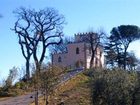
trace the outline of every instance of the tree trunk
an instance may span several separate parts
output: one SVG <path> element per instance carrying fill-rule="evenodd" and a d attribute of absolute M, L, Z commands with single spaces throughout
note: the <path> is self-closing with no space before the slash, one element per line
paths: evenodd
<path fill-rule="evenodd" d="M 92 68 L 94 64 L 95 52 L 93 50 L 92 53 L 90 63 L 90 70 Z"/>
<path fill-rule="evenodd" d="M 27 78 L 26 76 L 27 80 L 29 80 L 30 76 L 30 68 L 29 59 L 26 59 L 26 74 Z"/>
<path fill-rule="evenodd" d="M 90 64 L 90 70 L 93 66 L 94 62 L 94 57 L 91 57 Z"/>
<path fill-rule="evenodd" d="M 41 63 L 40 62 L 36 62 L 36 72 L 40 73 L 41 67 Z"/>
<path fill-rule="evenodd" d="M 40 76 L 39 78 L 40 74 L 40 66 L 38 62 L 34 62 L 36 63 L 36 72 L 35 73 L 36 77 L 35 82 L 36 80 L 35 89 L 36 90 L 35 97 L 35 105 L 38 105 L 38 96 L 39 86 L 39 82 Z"/>
<path fill-rule="evenodd" d="M 127 49 L 125 47 L 124 56 L 124 62 L 123 60 L 124 71 L 126 68 L 126 61 L 127 51 L 126 53 Z"/>
<path fill-rule="evenodd" d="M 38 105 L 38 89 L 35 94 L 35 105 Z"/>

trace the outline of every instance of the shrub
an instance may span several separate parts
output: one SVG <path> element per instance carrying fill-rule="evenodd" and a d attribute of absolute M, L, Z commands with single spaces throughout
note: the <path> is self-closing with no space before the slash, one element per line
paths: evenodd
<path fill-rule="evenodd" d="M 92 71 L 92 89 L 93 95 L 92 93 L 93 104 L 96 105 L 134 105 L 131 103 L 135 103 L 132 101 L 135 101 L 134 96 L 134 94 L 138 85 L 138 76 L 136 72 L 132 71 L 128 71 L 117 69 L 113 69 L 115 70 L 98 70 Z"/>

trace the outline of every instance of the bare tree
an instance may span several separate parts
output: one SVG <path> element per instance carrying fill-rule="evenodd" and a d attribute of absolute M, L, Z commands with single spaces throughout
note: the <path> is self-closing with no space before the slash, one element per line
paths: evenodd
<path fill-rule="evenodd" d="M 64 22 L 64 18 L 61 14 L 60 16 L 57 11 L 51 8 L 46 8 L 48 9 L 41 10 L 38 12 L 32 11 L 32 17 L 33 15 L 32 23 L 35 29 L 35 34 L 34 41 L 32 41 L 33 49 L 33 57 L 35 61 L 36 67 L 37 70 L 40 71 L 40 68 L 43 61 L 45 57 L 46 51 L 46 50 L 48 47 L 48 46 L 56 44 L 57 45 L 61 43 L 62 41 L 62 37 L 61 39 L 62 33 L 62 27 L 63 29 L 62 25 Z M 37 53 L 38 49 L 38 45 L 39 45 L 43 48 L 42 49 L 40 53 L 40 55 L 39 57 Z M 53 40 L 56 39 L 58 40 Z"/>
<path fill-rule="evenodd" d="M 17 14 L 18 18 L 19 19 L 15 22 L 14 29 L 13 29 L 18 36 L 18 38 L 21 49 L 23 55 L 26 60 L 26 78 L 29 79 L 30 77 L 30 60 L 31 56 L 33 53 L 33 45 L 32 47 L 31 42 L 30 35 L 31 31 L 30 29 L 31 25 L 30 20 L 31 22 L 31 17 L 32 17 L 30 12 L 24 8 L 20 8 L 19 10 L 13 12 L 16 14 Z M 25 25 L 22 25 L 23 24 Z"/>
<path fill-rule="evenodd" d="M 63 15 L 60 15 L 55 9 L 51 8 L 47 8 L 42 10 L 36 11 L 34 9 L 30 9 L 20 8 L 14 12 L 17 14 L 18 18 L 18 19 L 15 24 L 14 31 L 18 34 L 20 43 L 23 55 L 26 52 L 26 56 L 23 57 L 27 58 L 26 61 L 26 62 L 30 60 L 31 55 L 33 54 L 33 58 L 35 63 L 36 69 L 36 73 L 39 73 L 41 69 L 41 66 L 45 57 L 48 46 L 56 44 L 60 44 L 62 42 L 62 38 L 61 38 L 63 33 L 62 32 L 63 27 L 62 26 L 64 23 L 64 19 Z M 24 49 L 23 51 L 23 46 L 25 46 L 26 51 Z M 36 105 L 38 105 L 37 102 Z M 53 40 L 56 39 L 58 40 Z"/>
<path fill-rule="evenodd" d="M 93 32 L 94 31 L 88 32 L 87 36 L 85 36 L 82 40 L 88 43 L 89 43 L 89 49 L 91 50 L 91 54 L 90 67 L 91 69 L 94 65 L 95 59 L 95 57 L 98 51 L 96 50 L 100 49 L 101 50 L 102 49 L 103 50 L 101 39 L 106 38 L 104 37 L 105 33 L 101 30 L 97 33 Z"/>
<path fill-rule="evenodd" d="M 59 45 L 54 45 L 49 47 L 50 52 L 53 53 L 60 53 L 67 52 L 67 44 L 72 43 L 74 42 L 74 38 L 72 37 L 67 37 L 63 38 L 62 44 L 61 42 Z"/>
<path fill-rule="evenodd" d="M 19 39 L 19 43 L 21 47 L 23 56 L 25 57 L 28 66 L 29 63 L 28 63 L 32 54 L 35 62 L 36 68 L 39 72 L 40 70 L 40 68 L 43 61 L 45 57 L 47 47 L 50 45 L 57 44 L 59 44 L 62 40 L 61 35 L 62 37 L 62 25 L 64 22 L 64 18 L 61 14 L 60 16 L 57 11 L 52 8 L 48 8 L 38 11 L 33 10 L 29 9 L 21 8 L 14 12 L 18 15 L 18 19 L 15 24 L 14 30 L 18 35 Z M 39 46 L 42 48 L 38 55 Z M 29 70 L 27 70 L 27 74 L 29 74 Z M 58 39 L 59 40 L 54 40 L 54 39 Z M 25 53 L 26 51 L 26 55 Z"/>

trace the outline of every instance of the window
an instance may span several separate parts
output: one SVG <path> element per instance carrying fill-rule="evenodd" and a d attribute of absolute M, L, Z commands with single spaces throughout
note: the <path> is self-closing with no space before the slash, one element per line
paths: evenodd
<path fill-rule="evenodd" d="M 79 48 L 77 46 L 76 50 L 76 54 L 79 54 Z"/>
<path fill-rule="evenodd" d="M 61 57 L 58 57 L 58 62 L 62 62 L 62 61 Z"/>

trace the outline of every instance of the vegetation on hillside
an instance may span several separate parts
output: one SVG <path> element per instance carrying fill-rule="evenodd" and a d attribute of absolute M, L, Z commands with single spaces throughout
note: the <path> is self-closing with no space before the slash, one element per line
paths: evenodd
<path fill-rule="evenodd" d="M 63 103 L 67 105 L 90 105 L 91 101 L 91 94 L 90 94 L 91 92 L 89 86 L 90 80 L 89 82 L 89 77 L 85 75 L 82 73 L 76 76 L 77 77 L 72 78 L 63 84 L 58 87 L 57 88 L 53 93 L 53 94 L 50 95 L 49 100 L 49 105 L 53 105 L 58 104 L 58 105 Z M 41 97 L 39 101 L 39 104 L 41 105 L 45 105 L 45 102 L 43 97 Z M 33 105 L 34 105 L 34 103 L 30 104 Z"/>
<path fill-rule="evenodd" d="M 140 97 L 139 73 L 134 71 L 128 71 L 116 68 L 111 70 L 105 69 L 88 70 L 82 73 L 71 79 L 56 89 L 53 94 L 50 95 L 49 100 L 49 105 L 51 105 L 63 103 L 66 105 L 139 105 L 140 103 L 139 99 Z M 40 98 L 40 105 L 45 105 L 44 102 L 43 98 L 44 97 Z M 34 105 L 34 104 L 35 103 L 31 104 Z"/>

